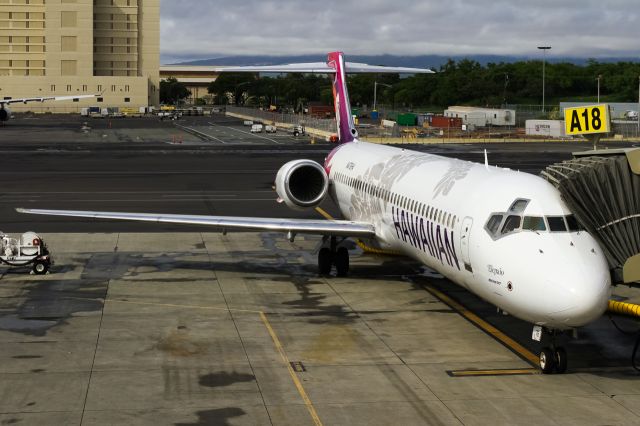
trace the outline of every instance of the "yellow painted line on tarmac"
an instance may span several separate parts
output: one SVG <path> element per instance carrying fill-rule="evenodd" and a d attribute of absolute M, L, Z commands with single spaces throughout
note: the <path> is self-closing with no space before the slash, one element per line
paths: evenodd
<path fill-rule="evenodd" d="M 401 255 L 401 253 L 396 251 L 388 250 L 384 250 L 371 247 L 365 244 L 360 240 L 356 240 L 356 243 L 363 251 L 376 254 L 395 255 Z M 316 211 L 326 219 L 329 220 L 336 220 L 332 216 L 323 209 L 319 207 L 316 207 Z"/>
<path fill-rule="evenodd" d="M 319 207 L 316 207 L 315 210 L 326 219 L 329 220 L 334 220 L 334 218 L 328 213 L 323 209 Z"/>
<path fill-rule="evenodd" d="M 260 316 L 272 339 L 276 348 L 285 364 L 292 379 L 299 393 L 302 398 L 309 413 L 313 421 L 316 426 L 322 426 L 322 423 L 319 418 L 314 406 L 301 383 L 295 371 L 293 370 L 292 365 L 285 351 L 264 312 L 260 312 Z"/>
<path fill-rule="evenodd" d="M 495 376 L 518 375 L 531 375 L 540 374 L 540 370 L 532 368 L 526 369 L 497 369 L 475 370 L 451 370 L 446 373 L 453 377 L 472 377 Z"/>
<path fill-rule="evenodd" d="M 422 286 L 431 294 L 456 311 L 465 318 L 490 335 L 517 354 L 523 359 L 531 364 L 532 366 L 537 367 L 539 363 L 539 357 L 531 352 L 527 349 L 475 314 L 442 292 L 429 285 Z M 316 207 L 316 211 L 328 220 L 333 220 L 332 216 L 320 207 Z M 366 245 L 362 244 L 363 250 L 366 250 Z M 373 249 L 386 254 L 382 250 Z"/>
<path fill-rule="evenodd" d="M 539 363 L 539 358 L 527 349 L 478 316 L 442 292 L 429 285 L 422 285 L 427 291 L 460 314 L 465 318 L 490 335 L 517 354 L 523 359 L 531 364 L 532 366 L 537 367 Z"/>
<path fill-rule="evenodd" d="M 151 306 L 192 309 L 213 310 L 232 312 L 241 312 L 258 314 L 266 328 L 277 350 L 291 377 L 293 382 L 305 405 L 315 425 L 319 426 L 323 425 L 310 399 L 296 373 L 293 368 L 291 363 L 280 341 L 267 318 L 266 314 L 262 311 L 254 310 L 234 309 L 195 305 L 185 305 L 147 302 L 137 302 L 125 300 L 112 299 L 108 299 L 104 302 Z"/>

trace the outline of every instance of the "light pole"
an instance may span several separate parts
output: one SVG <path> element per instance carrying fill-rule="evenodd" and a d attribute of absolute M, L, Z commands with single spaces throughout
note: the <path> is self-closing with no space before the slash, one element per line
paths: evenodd
<path fill-rule="evenodd" d="M 598 75 L 597 80 L 597 102 L 599 105 L 600 101 L 600 86 L 602 75 Z"/>
<path fill-rule="evenodd" d="M 374 95 L 373 110 L 376 111 L 377 105 L 377 89 L 378 85 L 380 85 L 388 87 L 392 87 L 392 85 L 382 83 L 378 83 L 376 80 L 374 83 Z"/>
<path fill-rule="evenodd" d="M 551 49 L 551 46 L 537 46 L 538 49 L 543 51 L 543 72 L 542 103 L 542 112 L 545 112 L 545 75 L 546 55 L 546 51 Z"/>

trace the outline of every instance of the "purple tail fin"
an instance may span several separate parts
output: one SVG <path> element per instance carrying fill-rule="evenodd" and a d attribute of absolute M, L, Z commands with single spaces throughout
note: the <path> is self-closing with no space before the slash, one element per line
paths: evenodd
<path fill-rule="evenodd" d="M 340 143 L 346 143 L 351 142 L 357 139 L 358 135 L 352 115 L 346 83 L 344 56 L 343 52 L 333 52 L 328 54 L 328 66 L 335 70 L 335 75 L 333 85 L 334 104 L 336 116 L 338 132 Z"/>

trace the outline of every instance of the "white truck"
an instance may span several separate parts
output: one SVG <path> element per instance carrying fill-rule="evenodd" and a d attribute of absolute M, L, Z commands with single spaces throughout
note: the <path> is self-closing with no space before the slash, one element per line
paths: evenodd
<path fill-rule="evenodd" d="M 37 234 L 33 232 L 26 232 L 19 238 L 14 238 L 0 231 L 0 262 L 12 267 L 21 267 L 31 265 L 32 269 L 32 273 L 39 275 L 46 274 L 53 263 L 49 250 L 41 237 Z"/>
<path fill-rule="evenodd" d="M 261 124 L 252 124 L 250 132 L 253 133 L 262 133 L 263 129 L 263 125 Z"/>
<path fill-rule="evenodd" d="M 296 125 L 289 131 L 294 135 L 292 136 L 296 137 L 300 135 L 305 135 L 306 133 L 305 127 L 302 125 Z"/>
<path fill-rule="evenodd" d="M 266 125 L 265 128 L 265 132 L 268 133 L 276 133 L 277 131 L 277 127 L 273 125 Z"/>

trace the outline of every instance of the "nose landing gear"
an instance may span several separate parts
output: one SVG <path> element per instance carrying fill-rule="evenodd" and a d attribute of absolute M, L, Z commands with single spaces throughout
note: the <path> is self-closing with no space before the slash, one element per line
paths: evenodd
<path fill-rule="evenodd" d="M 543 333 L 549 335 L 551 339 L 551 345 L 549 346 L 543 347 L 539 355 L 539 365 L 543 374 L 561 374 L 565 373 L 567 369 L 568 359 L 566 350 L 562 347 L 556 345 L 556 340 L 557 330 L 551 330 L 543 329 Z"/>
<path fill-rule="evenodd" d="M 346 247 L 340 247 L 335 236 L 324 239 L 329 241 L 328 247 L 322 247 L 318 254 L 318 271 L 320 275 L 326 276 L 330 274 L 333 265 L 336 267 L 336 272 L 338 277 L 344 277 L 348 275 L 349 267 L 349 254 Z"/>

